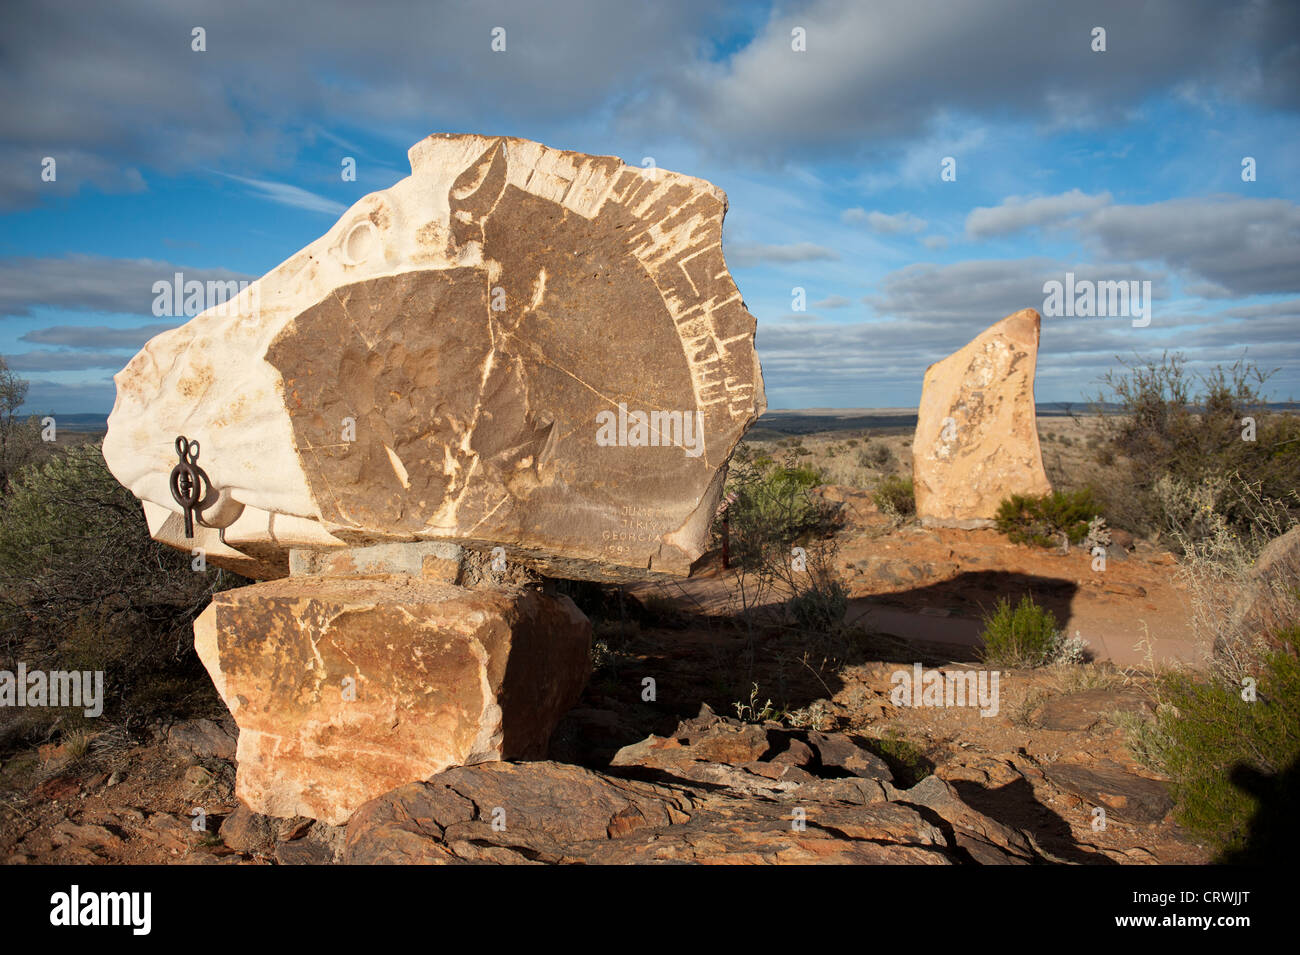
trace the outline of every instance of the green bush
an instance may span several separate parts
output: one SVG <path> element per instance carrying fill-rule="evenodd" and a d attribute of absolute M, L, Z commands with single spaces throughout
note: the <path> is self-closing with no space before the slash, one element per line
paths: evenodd
<path fill-rule="evenodd" d="M 1014 609 L 1007 598 L 999 598 L 993 613 L 984 617 L 981 658 L 985 663 L 996 666 L 1019 667 L 1036 667 L 1050 663 L 1062 646 L 1062 639 L 1055 616 L 1050 610 L 1040 607 L 1030 596 L 1024 595 Z"/>
<path fill-rule="evenodd" d="M 720 516 L 726 519 L 733 560 L 742 566 L 755 567 L 767 552 L 775 550 L 788 555 L 790 547 L 798 541 L 829 530 L 832 519 L 830 507 L 811 493 L 811 489 L 826 482 L 820 469 L 797 464 L 791 455 L 783 465 L 764 455 L 738 455 L 732 466 L 725 509 Z"/>
<path fill-rule="evenodd" d="M 237 575 L 213 569 L 195 572 L 189 555 L 151 540 L 139 501 L 110 474 L 96 443 L 55 451 L 47 461 L 26 468 L 14 478 L 0 506 L 0 660 L 10 670 L 21 659 L 31 668 L 105 671 L 105 716 L 115 720 L 184 711 L 189 695 L 215 701 L 215 695 L 192 649 L 191 623 L 215 591 L 248 582 Z"/>
<path fill-rule="evenodd" d="M 916 512 L 913 478 L 892 475 L 884 478 L 878 483 L 873 494 L 873 501 L 881 512 L 891 516 L 906 519 L 913 517 Z"/>
<path fill-rule="evenodd" d="M 1197 677 L 1181 672 L 1167 674 L 1160 680 L 1161 700 L 1153 730 L 1140 735 L 1153 766 L 1171 777 L 1178 821 L 1218 847 L 1226 862 L 1257 862 L 1272 849 L 1285 844 L 1292 837 L 1295 777 L 1300 753 L 1300 628 L 1298 624 L 1278 633 L 1279 648 L 1273 651 L 1259 674 L 1254 702 L 1242 700 L 1243 688 L 1219 677 Z"/>
<path fill-rule="evenodd" d="M 1013 495 L 1000 504 L 995 520 L 997 529 L 1015 543 L 1031 543 L 1045 548 L 1060 543 L 1062 535 L 1072 544 L 1079 544 L 1087 537 L 1090 521 L 1100 513 L 1090 488 L 1074 491 L 1056 491 L 1042 496 Z"/>

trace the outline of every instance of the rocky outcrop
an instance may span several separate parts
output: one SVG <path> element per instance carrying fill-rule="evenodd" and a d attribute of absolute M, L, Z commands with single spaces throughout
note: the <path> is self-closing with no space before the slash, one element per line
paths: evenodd
<path fill-rule="evenodd" d="M 579 696 L 589 668 L 591 625 L 567 597 L 547 595 L 535 590 L 469 590 L 435 580 L 395 575 L 370 578 L 291 578 L 219 593 L 195 624 L 195 648 L 239 726 L 237 796 L 255 812 L 281 817 L 306 816 L 332 824 L 343 823 L 360 804 L 401 784 L 425 778 L 449 767 L 500 759 L 543 757 L 554 725 Z"/>
<path fill-rule="evenodd" d="M 261 580 L 287 575 L 289 549 L 319 550 L 400 541 L 450 541 L 504 553 L 551 576 L 607 580 L 684 574 L 705 549 L 727 462 L 741 435 L 764 409 L 763 383 L 753 343 L 755 324 L 726 268 L 720 243 L 726 196 L 704 180 L 503 137 L 438 134 L 410 149 L 412 176 L 357 202 L 327 233 L 232 299 L 151 340 L 120 374 L 103 453 L 114 475 L 143 501 L 153 536 Z M 212 481 L 204 521 L 188 539 L 168 484 L 179 434 L 199 443 L 198 464 Z"/>
<path fill-rule="evenodd" d="M 1033 388 L 1041 320 L 1036 310 L 1024 309 L 996 323 L 956 353 L 930 366 L 926 371 L 913 448 L 913 477 L 917 514 L 923 524 L 966 528 L 991 525 L 1001 501 L 1012 494 L 1044 494 L 1052 490 L 1044 471 L 1037 431 Z"/>
<path fill-rule="evenodd" d="M 179 754 L 204 759 L 233 759 L 236 753 L 238 732 L 232 721 L 227 717 L 221 722 L 201 718 L 176 724 L 168 728 L 165 737 L 168 745 Z"/>
<path fill-rule="evenodd" d="M 1100 807 L 1118 819 L 1145 824 L 1157 823 L 1163 820 L 1175 805 L 1167 784 L 1159 780 L 1139 776 L 1116 767 L 1067 763 L 1054 763 L 1044 770 L 1047 777 L 1057 788 L 1076 794 L 1092 807 Z"/>
<path fill-rule="evenodd" d="M 355 864 L 573 863 L 836 864 L 1023 864 L 1040 859 L 1031 839 L 961 803 L 949 785 L 932 776 L 910 789 L 895 789 L 884 763 L 846 735 L 794 730 L 774 724 L 755 725 L 717 716 L 705 706 L 697 719 L 683 721 L 669 737 L 653 737 L 622 749 L 608 773 L 554 762 L 498 763 L 454 769 L 384 794 L 360 808 L 348 823 L 342 861 Z"/>
<path fill-rule="evenodd" d="M 1116 712 L 1121 712 L 1147 716 L 1155 711 L 1154 704 L 1146 694 L 1130 689 L 1098 688 L 1078 691 L 1051 698 L 1036 706 L 1029 715 L 1032 725 L 1055 732 L 1085 732 L 1104 722 L 1108 722 Z"/>

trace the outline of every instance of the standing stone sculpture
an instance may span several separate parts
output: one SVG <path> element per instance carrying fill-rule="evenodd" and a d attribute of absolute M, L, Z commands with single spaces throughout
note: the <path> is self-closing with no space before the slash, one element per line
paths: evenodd
<path fill-rule="evenodd" d="M 966 528 L 991 526 L 1001 500 L 1012 494 L 1040 495 L 1052 491 L 1042 464 L 1033 388 L 1041 320 L 1035 309 L 1023 309 L 997 322 L 960 350 L 926 369 L 913 447 L 913 481 L 917 514 L 924 525 Z"/>
<path fill-rule="evenodd" d="M 567 598 L 502 585 L 475 592 L 459 586 L 461 546 L 555 577 L 617 581 L 685 575 L 706 549 L 730 454 L 765 406 L 751 316 L 726 268 L 720 243 L 726 195 L 703 180 L 504 137 L 437 134 L 411 147 L 412 176 L 358 201 L 326 234 L 227 302 L 150 341 L 120 374 L 103 452 L 113 474 L 142 501 L 153 537 L 265 582 L 219 595 L 195 626 L 199 653 L 240 726 L 238 793 L 256 811 L 342 821 L 360 803 L 399 784 L 468 762 L 535 756 L 585 680 L 590 625 Z M 178 437 L 185 436 L 207 483 L 188 521 L 170 483 Z"/>

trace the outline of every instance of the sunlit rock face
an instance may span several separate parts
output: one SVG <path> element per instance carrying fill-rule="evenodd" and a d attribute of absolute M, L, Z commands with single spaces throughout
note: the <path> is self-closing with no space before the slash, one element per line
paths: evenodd
<path fill-rule="evenodd" d="M 705 549 L 728 458 L 742 434 L 765 408 L 762 378 L 753 344 L 755 324 L 726 268 L 720 243 L 726 196 L 704 180 L 501 137 L 438 134 L 410 149 L 412 176 L 358 201 L 326 234 L 245 290 L 239 297 L 151 340 L 121 373 L 103 452 L 114 475 L 144 502 L 154 537 L 180 547 L 205 547 L 213 560 L 263 579 L 287 574 L 287 551 L 409 540 L 452 540 L 505 553 L 554 576 L 618 580 L 659 574 L 684 575 Z M 201 444 L 199 464 L 211 479 L 214 502 L 203 517 L 225 531 L 199 526 L 188 541 L 167 483 L 180 433 Z"/>
<path fill-rule="evenodd" d="M 1035 309 L 1023 309 L 994 324 L 961 349 L 926 369 L 913 447 L 913 473 L 917 516 L 927 525 L 971 528 L 991 525 L 1002 500 L 1013 494 L 1040 495 L 1052 491 L 1043 466 L 1037 430 L 1034 385 L 1041 320 Z"/>
<path fill-rule="evenodd" d="M 423 779 L 449 767 L 496 760 L 543 758 L 554 726 L 581 694 L 590 664 L 591 624 L 569 599 L 532 590 L 489 589 L 473 591 L 418 576 L 398 575 L 359 579 L 296 577 L 220 592 L 195 623 L 195 648 L 239 726 L 236 793 L 253 811 L 280 817 L 305 816 L 342 824 L 360 804 L 404 783 Z"/>

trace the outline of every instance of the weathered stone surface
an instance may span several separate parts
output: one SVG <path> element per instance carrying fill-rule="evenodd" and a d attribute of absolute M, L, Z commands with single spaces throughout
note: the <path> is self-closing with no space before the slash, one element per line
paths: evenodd
<path fill-rule="evenodd" d="M 223 821 L 219 830 L 219 834 L 224 844 L 230 848 L 242 853 L 268 856 L 272 854 L 278 841 L 278 820 L 255 812 L 240 804 Z"/>
<path fill-rule="evenodd" d="M 290 578 L 219 593 L 195 625 L 195 648 L 240 727 L 236 793 L 253 811 L 274 816 L 306 816 L 339 825 L 362 803 L 405 782 L 426 778 L 448 767 L 506 758 L 540 758 L 558 718 L 578 699 L 589 668 L 591 625 L 567 597 L 552 597 L 533 590 L 469 590 L 423 578 L 396 576 L 384 578 Z"/>
<path fill-rule="evenodd" d="M 410 149 L 412 176 L 355 204 L 330 231 L 234 298 L 151 340 L 116 378 L 118 392 L 103 450 L 110 470 L 146 504 L 152 534 L 172 545 L 205 548 L 211 562 L 262 578 L 284 576 L 289 548 L 323 550 L 391 541 L 448 540 L 486 549 L 496 545 L 553 576 L 611 579 L 684 574 L 705 549 L 726 463 L 740 436 L 765 408 L 752 318 L 726 268 L 720 244 L 726 196 L 708 182 L 659 169 L 652 176 L 617 159 L 562 151 L 517 138 L 438 134 Z M 226 532 L 197 527 L 195 540 L 184 540 L 168 485 L 178 433 L 200 442 L 199 460 L 215 488 L 205 518 Z M 637 415 L 662 414 L 649 428 L 639 428 Z"/>
<path fill-rule="evenodd" d="M 934 813 L 941 821 L 939 825 L 954 846 L 969 853 L 972 861 L 982 864 L 1029 864 L 1037 859 L 1038 854 L 1031 840 L 1023 833 L 988 817 L 962 802 L 951 785 L 937 776 L 930 775 L 908 790 L 897 790 L 890 786 L 886 790 L 892 801 Z"/>
<path fill-rule="evenodd" d="M 814 779 L 783 792 L 757 793 L 708 782 L 635 780 L 554 762 L 498 763 L 454 769 L 382 795 L 359 809 L 348 823 L 343 862 L 355 864 L 535 864 L 539 863 L 874 864 L 1020 863 L 1039 860 L 1026 836 L 967 807 L 941 780 L 906 791 L 859 777 Z M 897 798 L 885 799 L 886 787 Z"/>
<path fill-rule="evenodd" d="M 231 760 L 235 758 L 238 733 L 237 728 L 224 721 L 220 723 L 207 719 L 195 719 L 176 724 L 168 728 L 166 738 L 169 746 L 180 753 L 200 758 Z"/>
<path fill-rule="evenodd" d="M 828 734 L 812 730 L 809 734 L 809 742 L 816 751 L 821 765 L 824 769 L 836 769 L 860 777 L 892 782 L 892 774 L 883 759 L 861 746 L 849 737 L 842 734 Z"/>
<path fill-rule="evenodd" d="M 292 838 L 277 845 L 273 854 L 276 861 L 283 865 L 312 865 L 335 864 L 341 861 L 346 831 L 341 827 L 331 826 L 316 822 L 305 829 L 302 834 L 296 834 Z"/>
<path fill-rule="evenodd" d="M 1061 732 L 1088 731 L 1106 718 L 1108 714 L 1118 711 L 1139 713 L 1155 709 L 1147 696 L 1135 690 L 1097 688 L 1070 693 L 1047 700 L 1034 709 L 1030 715 L 1034 724 L 1044 729 Z"/>
<path fill-rule="evenodd" d="M 1046 778 L 1059 788 L 1073 793 L 1095 806 L 1100 806 L 1119 819 L 1143 823 L 1155 823 L 1161 821 L 1173 807 L 1174 803 L 1166 784 L 1161 781 L 1139 776 L 1114 768 L 1063 763 L 1055 763 L 1044 770 Z"/>
<path fill-rule="evenodd" d="M 610 763 L 612 767 L 646 769 L 677 779 L 723 786 L 737 793 L 768 794 L 787 792 L 815 781 L 818 774 L 833 777 L 853 776 L 893 783 L 887 763 L 846 735 L 788 728 L 778 723 L 750 724 L 718 715 L 705 703 L 696 718 L 681 721 L 669 737 L 651 736 L 618 749 Z"/>
<path fill-rule="evenodd" d="M 990 525 L 1000 502 L 1011 494 L 1043 494 L 1052 490 L 1044 471 L 1037 432 L 1033 388 L 1041 320 L 1034 309 L 1024 309 L 996 323 L 956 353 L 927 368 L 913 446 L 913 475 L 917 514 L 923 523 L 933 526 L 975 527 Z"/>
<path fill-rule="evenodd" d="M 668 787 L 607 777 L 586 769 L 551 762 L 453 768 L 424 783 L 413 783 L 380 797 L 360 809 L 348 826 L 344 855 L 346 863 L 457 861 L 457 856 L 468 861 L 558 861 L 564 844 L 609 838 L 644 826 L 657 827 L 686 819 L 693 804 L 689 796 Z M 496 851 L 482 853 L 475 845 L 492 844 Z"/>
<path fill-rule="evenodd" d="M 294 576 L 314 576 L 339 577 L 402 574 L 429 576 L 450 583 L 460 583 L 463 552 L 458 544 L 434 542 L 382 544 L 365 547 L 336 549 L 328 551 L 292 550 L 289 555 L 290 574 Z"/>

